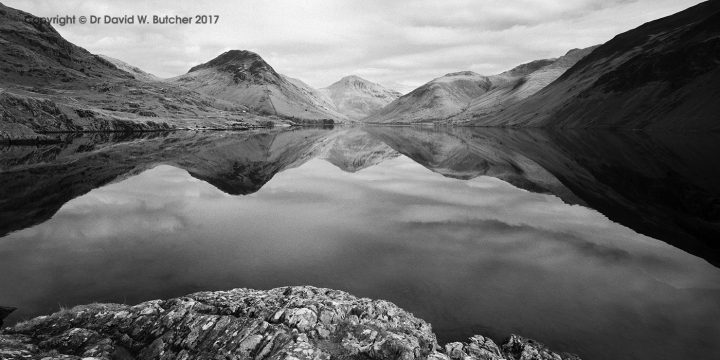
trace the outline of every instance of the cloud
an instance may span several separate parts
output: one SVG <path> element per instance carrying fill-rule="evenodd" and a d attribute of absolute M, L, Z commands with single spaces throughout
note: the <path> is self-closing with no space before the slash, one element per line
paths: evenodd
<path fill-rule="evenodd" d="M 180 75 L 196 64 L 206 61 L 229 49 L 246 49 L 258 52 L 279 72 L 298 78 L 316 87 L 323 87 L 348 74 L 359 74 L 379 83 L 396 85 L 407 91 L 445 73 L 467 69 L 486 74 L 498 73 L 525 62 L 562 55 L 570 49 L 590 46 L 607 41 L 615 35 L 651 20 L 674 13 L 700 2 L 696 0 L 591 0 L 563 1 L 558 0 L 474 1 L 469 0 L 421 1 L 295 1 L 291 0 L 261 1 L 248 0 L 207 2 L 162 0 L 154 2 L 131 0 L 122 2 L 78 0 L 59 2 L 47 0 L 26 1 L 10 0 L 5 4 L 42 16 L 65 15 L 175 15 L 218 14 L 221 20 L 215 25 L 70 25 L 58 28 L 59 32 L 71 41 L 93 52 L 112 56 L 163 77 Z"/>

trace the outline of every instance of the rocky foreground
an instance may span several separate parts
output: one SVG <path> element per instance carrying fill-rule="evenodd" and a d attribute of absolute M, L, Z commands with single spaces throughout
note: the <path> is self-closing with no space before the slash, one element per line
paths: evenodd
<path fill-rule="evenodd" d="M 167 300 L 153 300 L 133 306 L 114 304 L 90 304 L 33 319 L 0 331 L 0 359 L 26 359 L 431 359 L 546 360 L 579 359 L 576 355 L 555 353 L 535 341 L 513 335 L 498 347 L 490 338 L 474 335 L 467 343 L 455 342 L 440 348 L 429 324 L 387 301 L 358 298 L 341 291 L 306 286 L 278 288 L 266 291 L 246 289 L 214 292 L 202 292 Z"/>

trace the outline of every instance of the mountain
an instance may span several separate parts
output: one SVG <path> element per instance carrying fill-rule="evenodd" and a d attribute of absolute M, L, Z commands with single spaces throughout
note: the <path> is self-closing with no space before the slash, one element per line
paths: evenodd
<path fill-rule="evenodd" d="M 343 78 L 329 86 L 320 90 L 328 96 L 334 104 L 338 111 L 345 115 L 352 120 L 359 120 L 375 113 L 385 106 L 401 96 L 399 92 L 388 89 L 379 84 L 364 79 L 354 75 L 343 77 Z"/>
<path fill-rule="evenodd" d="M 169 81 L 210 96 L 228 101 L 232 103 L 244 106 L 258 113 L 305 120 L 322 120 L 329 119 L 342 121 L 347 118 L 333 109 L 306 85 L 300 81 L 288 78 L 278 73 L 256 53 L 243 50 L 230 50 L 207 62 L 191 68 L 188 73 L 171 79 Z"/>
<path fill-rule="evenodd" d="M 616 128 L 631 129 L 716 130 L 720 129 L 717 115 L 720 111 L 720 46 L 720 1 L 707 1 L 670 16 L 653 21 L 615 37 L 585 57 L 553 83 L 534 95 L 506 109 L 501 114 L 462 114 L 454 122 L 469 125 L 494 126 L 523 126 L 577 128 Z"/>
<path fill-rule="evenodd" d="M 594 50 L 597 46 L 580 49 L 574 49 L 558 59 L 540 60 L 521 65 L 509 71 L 491 77 L 494 85 L 492 89 L 478 98 L 471 101 L 464 113 L 477 114 L 493 114 L 498 112 L 510 105 L 531 96 L 554 81 L 575 64 Z"/>
<path fill-rule="evenodd" d="M 122 61 L 118 59 L 113 58 L 109 56 L 98 54 L 99 57 L 113 64 L 117 68 L 126 72 L 132 75 L 135 79 L 143 81 L 160 81 L 160 78 L 152 74 L 148 73 L 144 71 L 139 68 Z"/>
<path fill-rule="evenodd" d="M 538 60 L 523 64 L 500 74 L 489 76 L 483 76 L 469 71 L 448 74 L 433 80 L 390 104 L 373 116 L 370 116 L 363 121 L 374 123 L 410 123 L 444 121 L 452 117 L 454 119 L 466 118 L 480 114 L 493 114 L 501 111 L 505 108 L 532 95 L 554 81 L 581 59 L 593 51 L 596 46 L 583 49 L 573 49 L 560 58 Z"/>
<path fill-rule="evenodd" d="M 0 142 L 29 142 L 56 141 L 57 137 L 51 133 L 63 132 L 160 130 L 185 127 L 244 128 L 255 126 L 267 120 L 245 112 L 246 108 L 206 96 L 179 86 L 165 83 L 140 81 L 133 75 L 109 61 L 67 41 L 51 26 L 40 18 L 0 4 L 0 68 L 2 72 L 0 79 Z"/>
<path fill-rule="evenodd" d="M 446 118 L 459 113 L 465 109 L 468 103 L 486 93 L 493 85 L 492 80 L 488 77 L 469 71 L 451 73 L 433 80 L 405 95 L 398 98 L 374 114 L 361 121 L 371 123 L 403 123 L 428 122 L 433 120 Z"/>

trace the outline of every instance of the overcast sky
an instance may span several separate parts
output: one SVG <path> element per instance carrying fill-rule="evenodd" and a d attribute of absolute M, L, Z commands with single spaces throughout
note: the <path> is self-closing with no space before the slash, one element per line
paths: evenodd
<path fill-rule="evenodd" d="M 469 70 L 488 75 L 498 73 L 528 61 L 559 56 L 573 48 L 581 48 L 605 42 L 614 36 L 651 20 L 677 12 L 700 2 L 696 0 L 439 0 L 400 1 L 380 0 L 334 1 L 326 0 L 233 0 L 221 1 L 175 0 L 148 1 L 134 0 L 115 1 L 81 0 L 1 0 L 4 4 L 41 16 L 70 15 L 180 15 L 215 14 L 220 16 L 218 24 L 209 25 L 69 25 L 56 28 L 66 39 L 93 52 L 117 58 L 162 77 L 175 76 L 230 49 L 244 49 L 257 52 L 279 72 L 302 80 L 315 87 L 325 87 L 345 75 L 354 74 L 406 92 L 434 78 L 450 72 Z"/>

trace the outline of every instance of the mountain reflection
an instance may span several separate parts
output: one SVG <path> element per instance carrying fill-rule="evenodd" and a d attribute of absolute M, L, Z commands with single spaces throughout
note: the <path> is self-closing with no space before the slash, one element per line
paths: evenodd
<path fill-rule="evenodd" d="M 256 192 L 278 173 L 301 165 L 315 158 L 323 159 L 346 172 L 356 172 L 402 155 L 433 171 L 448 177 L 466 180 L 482 176 L 494 177 L 531 192 L 556 195 L 567 203 L 583 205 L 599 211 L 613 221 L 703 258 L 717 266 L 720 262 L 720 184 L 720 142 L 717 136 L 596 132 L 571 132 L 555 133 L 538 130 L 511 130 L 472 128 L 422 129 L 407 127 L 367 127 L 361 128 L 282 130 L 243 132 L 181 132 L 130 137 L 99 135 L 69 139 L 61 144 L 36 147 L 7 147 L 0 149 L 0 236 L 41 223 L 49 219 L 67 202 L 103 185 L 129 177 L 162 164 L 175 166 L 231 195 L 244 195 Z"/>

